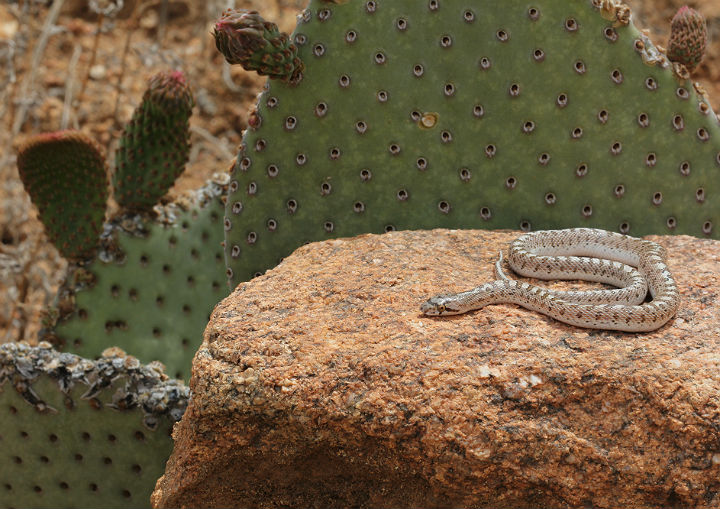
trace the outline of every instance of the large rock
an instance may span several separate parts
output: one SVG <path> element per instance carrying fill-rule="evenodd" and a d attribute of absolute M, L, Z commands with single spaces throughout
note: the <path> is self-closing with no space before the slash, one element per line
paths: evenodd
<path fill-rule="evenodd" d="M 492 262 L 518 232 L 437 231 L 401 232 L 308 244 L 265 275 L 241 285 L 216 308 L 193 366 L 191 404 L 175 431 L 176 447 L 152 498 L 155 507 L 720 507 L 720 326 L 717 307 L 720 288 L 720 242 L 686 237 L 653 237 L 670 252 L 669 263 L 684 298 L 678 316 L 656 332 L 639 334 L 584 330 L 511 305 L 495 305 L 470 314 L 440 319 L 420 316 L 418 306 L 429 294 L 466 289 L 493 278 Z"/>

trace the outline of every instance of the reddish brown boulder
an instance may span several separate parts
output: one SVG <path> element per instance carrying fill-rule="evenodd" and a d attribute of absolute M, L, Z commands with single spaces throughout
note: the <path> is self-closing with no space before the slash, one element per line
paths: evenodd
<path fill-rule="evenodd" d="M 656 332 L 639 334 L 584 330 L 511 305 L 496 305 L 465 315 L 439 319 L 420 316 L 418 306 L 429 294 L 466 289 L 493 278 L 492 261 L 518 232 L 437 231 L 397 232 L 305 245 L 268 274 L 241 285 L 215 309 L 193 367 L 191 404 L 175 431 L 176 447 L 152 498 L 157 507 L 720 507 L 720 322 L 717 315 L 720 286 L 720 242 L 686 237 L 653 237 L 670 252 L 669 262 L 684 299 L 676 317 Z"/>

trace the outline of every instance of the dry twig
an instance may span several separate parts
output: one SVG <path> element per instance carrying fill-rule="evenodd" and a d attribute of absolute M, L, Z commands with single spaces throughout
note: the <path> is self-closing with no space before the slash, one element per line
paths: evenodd
<path fill-rule="evenodd" d="M 50 35 L 55 32 L 52 29 L 56 22 L 64 2 L 64 0 L 55 0 L 52 4 L 42 28 L 40 32 L 40 37 L 35 48 L 29 70 L 22 82 L 20 90 L 19 104 L 19 108 L 15 116 L 12 131 L 13 137 L 18 134 L 25 120 L 29 106 L 32 102 L 28 97 L 33 88 L 36 75 Z"/>
<path fill-rule="evenodd" d="M 189 127 L 191 132 L 198 135 L 209 143 L 215 148 L 215 152 L 223 159 L 232 160 L 235 156 L 226 145 L 221 140 L 214 136 L 208 131 L 201 127 L 193 125 Z"/>
<path fill-rule="evenodd" d="M 70 59 L 65 86 L 65 92 L 60 129 L 66 129 L 69 123 L 74 94 L 76 69 L 80 56 L 82 52 L 82 48 L 80 44 L 76 44 Z M 77 120 L 75 120 L 73 128 L 77 128 Z"/>
<path fill-rule="evenodd" d="M 89 77 L 90 79 L 91 70 L 95 63 L 100 37 L 102 30 L 102 26 L 104 18 L 104 15 L 101 11 L 98 15 L 98 20 L 97 27 L 93 43 L 92 51 L 90 61 L 87 68 L 87 71 L 83 79 L 81 87 L 78 96 L 82 97 L 86 88 Z"/>

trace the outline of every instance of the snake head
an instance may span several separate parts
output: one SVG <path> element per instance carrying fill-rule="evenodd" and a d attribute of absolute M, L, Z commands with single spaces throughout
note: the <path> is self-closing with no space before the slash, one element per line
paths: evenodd
<path fill-rule="evenodd" d="M 454 297 L 453 296 L 439 295 L 429 299 L 420 306 L 420 309 L 423 314 L 430 316 L 437 316 L 459 314 L 461 312 Z"/>

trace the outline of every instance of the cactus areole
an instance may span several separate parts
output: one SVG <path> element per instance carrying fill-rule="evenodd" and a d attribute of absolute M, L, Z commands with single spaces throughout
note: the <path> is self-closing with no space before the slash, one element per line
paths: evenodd
<path fill-rule="evenodd" d="M 225 254 L 231 286 L 266 271 L 304 242 L 396 229 L 463 228 L 506 228 L 532 230 L 586 226 L 642 236 L 648 234 L 686 234 L 720 239 L 720 129 L 704 92 L 679 76 L 666 56 L 633 25 L 629 8 L 617 2 L 594 0 L 552 0 L 485 2 L 450 0 L 353 1 L 342 3 L 312 0 L 300 16 L 292 39 L 305 66 L 302 79 L 295 87 L 278 80 L 269 80 L 254 110 L 232 173 L 225 217 Z"/>

